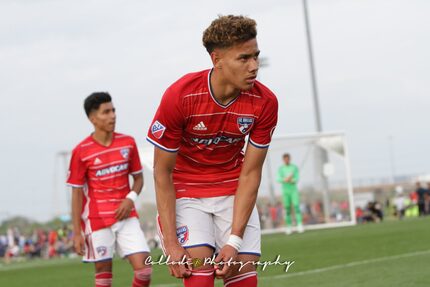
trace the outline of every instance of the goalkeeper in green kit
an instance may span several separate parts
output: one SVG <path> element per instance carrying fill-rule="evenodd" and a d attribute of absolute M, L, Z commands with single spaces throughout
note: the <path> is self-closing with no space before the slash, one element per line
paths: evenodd
<path fill-rule="evenodd" d="M 284 154 L 283 158 L 285 164 L 278 169 L 277 180 L 282 186 L 283 201 L 286 212 L 286 234 L 288 235 L 292 233 L 291 205 L 293 206 L 295 214 L 295 218 L 297 225 L 297 231 L 300 233 L 305 232 L 302 223 L 302 218 L 300 210 L 299 194 L 297 186 L 297 183 L 299 179 L 299 171 L 297 166 L 290 163 L 290 154 Z"/>

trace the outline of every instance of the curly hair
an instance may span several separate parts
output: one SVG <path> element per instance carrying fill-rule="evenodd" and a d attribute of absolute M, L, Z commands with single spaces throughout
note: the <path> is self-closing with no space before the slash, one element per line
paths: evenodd
<path fill-rule="evenodd" d="M 209 54 L 212 53 L 215 48 L 227 48 L 239 43 L 242 43 L 252 39 L 256 38 L 257 35 L 256 24 L 255 20 L 241 15 L 237 16 L 232 15 L 222 16 L 220 14 L 203 33 L 203 44 Z"/>

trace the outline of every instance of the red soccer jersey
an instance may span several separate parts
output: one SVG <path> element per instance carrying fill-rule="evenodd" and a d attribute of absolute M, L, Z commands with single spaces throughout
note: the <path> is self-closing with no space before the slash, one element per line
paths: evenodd
<path fill-rule="evenodd" d="M 249 142 L 257 148 L 267 148 L 270 143 L 272 134 L 276 126 L 278 105 L 275 95 L 266 87 L 257 81 L 251 90 L 242 92 L 239 96 L 226 105 L 219 104 L 212 94 L 210 86 L 210 80 L 211 70 L 205 70 L 200 72 L 188 74 L 180 79 L 168 88 L 163 96 L 148 133 L 147 140 L 159 148 L 169 152 L 178 152 L 173 177 L 177 198 L 184 197 L 211 197 L 235 194 L 238 184 L 238 180 L 244 156 L 243 149 L 246 137 L 249 136 Z"/>
<path fill-rule="evenodd" d="M 130 191 L 129 180 L 129 174 L 137 174 L 142 172 L 142 168 L 136 144 L 132 137 L 125 135 L 114 133 L 111 145 L 106 147 L 98 143 L 90 136 L 84 140 L 74 148 L 71 159 L 68 179 L 67 184 L 73 187 L 84 187 L 84 195 L 82 213 L 82 227 L 86 234 L 112 225 L 117 221 L 115 218 L 115 211 L 119 206 L 122 201 Z M 137 217 L 134 207 L 129 217 Z"/>

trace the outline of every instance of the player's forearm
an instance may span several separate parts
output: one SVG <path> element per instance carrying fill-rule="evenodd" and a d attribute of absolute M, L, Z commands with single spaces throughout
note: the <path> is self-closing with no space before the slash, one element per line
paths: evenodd
<path fill-rule="evenodd" d="M 261 172 L 256 171 L 250 173 L 246 175 L 241 175 L 239 179 L 239 185 L 235 196 L 232 229 L 231 234 L 233 234 L 243 238 L 243 236 L 245 229 L 255 205 L 257 197 L 258 191 L 259 186 L 261 181 Z"/>
<path fill-rule="evenodd" d="M 158 168 L 154 168 L 154 175 L 156 194 L 157 207 L 161 223 L 164 240 L 165 244 L 177 243 L 176 230 L 176 197 L 173 183 L 172 174 L 170 171 Z"/>
<path fill-rule="evenodd" d="M 131 189 L 131 190 L 137 192 L 135 193 L 140 194 L 144 184 L 143 172 L 139 174 L 133 175 L 133 183 Z"/>
<path fill-rule="evenodd" d="M 72 191 L 72 218 L 73 230 L 75 234 L 79 234 L 81 231 L 81 219 L 82 207 L 83 193 L 83 189 L 81 188 L 73 188 Z"/>

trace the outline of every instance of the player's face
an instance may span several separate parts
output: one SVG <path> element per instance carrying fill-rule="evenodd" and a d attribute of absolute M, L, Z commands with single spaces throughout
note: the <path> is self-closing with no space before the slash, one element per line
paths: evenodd
<path fill-rule="evenodd" d="M 218 64 L 221 68 L 221 72 L 226 82 L 232 85 L 237 89 L 244 90 L 248 90 L 252 88 L 256 79 L 259 66 L 259 58 L 260 51 L 258 48 L 257 40 L 254 38 L 243 43 L 237 44 L 226 49 L 222 49 L 219 54 L 220 56 Z"/>
<path fill-rule="evenodd" d="M 115 130 L 116 118 L 115 108 L 111 102 L 107 103 L 105 103 L 101 104 L 98 110 L 92 112 L 91 116 L 90 114 L 90 119 L 96 129 L 107 132 L 112 132 Z"/>
<path fill-rule="evenodd" d="M 291 164 L 290 163 L 290 159 L 287 155 L 285 158 L 284 156 L 284 163 L 287 165 Z"/>

